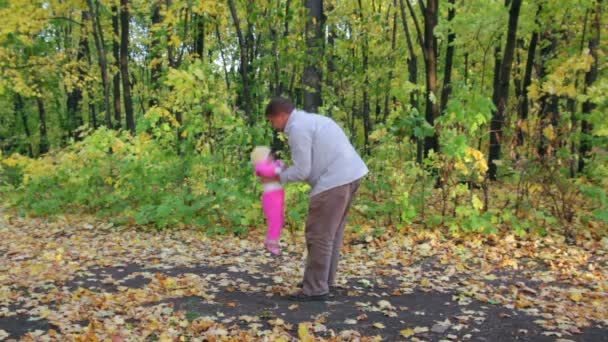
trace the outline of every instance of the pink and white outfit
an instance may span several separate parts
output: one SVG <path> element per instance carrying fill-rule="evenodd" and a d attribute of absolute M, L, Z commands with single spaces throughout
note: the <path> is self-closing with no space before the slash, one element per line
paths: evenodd
<path fill-rule="evenodd" d="M 268 227 L 267 234 L 267 238 L 265 244 L 266 249 L 275 255 L 280 254 L 280 246 L 279 241 L 284 222 L 285 192 L 280 182 L 276 181 L 263 184 L 264 191 L 262 197 L 262 206 L 267 222 Z M 279 175 L 284 168 L 284 164 L 279 160 L 273 160 L 270 156 L 255 164 L 255 174 L 260 177 L 271 178 Z"/>

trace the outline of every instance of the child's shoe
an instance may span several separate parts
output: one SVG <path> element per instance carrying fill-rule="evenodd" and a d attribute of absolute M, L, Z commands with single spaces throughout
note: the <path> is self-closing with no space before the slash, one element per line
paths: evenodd
<path fill-rule="evenodd" d="M 265 244 L 265 248 L 274 255 L 280 255 L 281 251 L 280 245 L 278 240 L 266 240 L 264 246 Z"/>

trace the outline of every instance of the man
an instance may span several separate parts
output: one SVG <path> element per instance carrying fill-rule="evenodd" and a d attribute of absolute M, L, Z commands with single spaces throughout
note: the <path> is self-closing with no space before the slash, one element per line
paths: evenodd
<path fill-rule="evenodd" d="M 326 299 L 329 292 L 336 284 L 336 273 L 348 210 L 359 186 L 360 179 L 368 173 L 368 169 L 349 141 L 343 130 L 331 118 L 298 110 L 289 100 L 278 97 L 270 101 L 266 109 L 266 115 L 273 128 L 284 132 L 288 138 L 294 164 L 279 175 L 280 183 L 297 182 L 306 182 L 311 186 L 309 211 L 305 231 L 307 249 L 308 253 L 301 293 L 290 296 L 290 300 L 305 301 L 322 301 Z"/>

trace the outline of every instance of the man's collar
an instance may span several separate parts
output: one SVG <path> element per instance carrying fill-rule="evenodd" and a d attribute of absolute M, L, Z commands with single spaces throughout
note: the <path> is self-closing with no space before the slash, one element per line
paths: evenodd
<path fill-rule="evenodd" d="M 295 117 L 299 114 L 299 111 L 296 109 L 294 109 L 290 114 L 285 126 L 284 132 L 285 134 L 289 134 L 289 132 L 294 123 L 296 119 Z"/>

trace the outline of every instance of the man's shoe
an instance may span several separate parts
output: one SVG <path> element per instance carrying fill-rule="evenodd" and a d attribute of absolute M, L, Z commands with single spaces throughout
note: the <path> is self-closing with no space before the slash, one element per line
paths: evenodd
<path fill-rule="evenodd" d="M 322 301 L 326 301 L 328 298 L 328 294 L 318 295 L 306 295 L 302 293 L 298 293 L 296 294 L 290 295 L 287 300 L 294 301 L 303 302 Z"/>
<path fill-rule="evenodd" d="M 330 285 L 329 287 L 329 291 L 332 292 L 334 292 L 339 291 L 344 289 L 343 287 L 335 285 Z M 298 288 L 302 289 L 303 287 L 303 282 L 299 282 L 297 285 Z"/>

